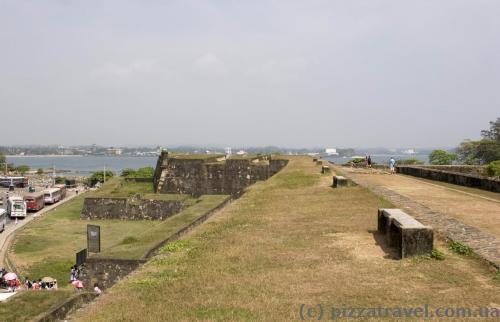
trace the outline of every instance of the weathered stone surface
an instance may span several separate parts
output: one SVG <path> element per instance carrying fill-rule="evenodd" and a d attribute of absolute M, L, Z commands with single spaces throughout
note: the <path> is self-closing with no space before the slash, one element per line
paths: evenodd
<path fill-rule="evenodd" d="M 254 158 L 230 158 L 222 161 L 220 157 L 207 158 L 205 157 L 196 158 L 192 156 L 186 157 L 169 157 L 168 153 L 164 152 L 159 158 L 155 172 L 154 183 L 155 191 L 159 193 L 179 193 L 197 196 L 205 194 L 221 194 L 240 195 L 246 187 L 258 181 L 265 180 L 280 171 L 289 161 L 285 159 L 274 159 L 269 156 L 261 156 Z"/>
<path fill-rule="evenodd" d="M 111 286 L 134 270 L 140 265 L 146 262 L 145 260 L 128 260 L 120 259 L 96 258 L 90 257 L 81 268 L 81 279 L 86 289 L 92 289 L 94 284 L 98 282 L 100 289 L 105 289 Z"/>
<path fill-rule="evenodd" d="M 378 209 L 378 232 L 386 236 L 389 246 L 394 247 L 398 252 L 400 258 L 404 258 L 419 255 L 427 255 L 431 253 L 433 249 L 433 232 L 432 228 L 425 226 L 409 215 L 398 209 Z"/>
<path fill-rule="evenodd" d="M 444 166 L 440 167 L 436 166 L 397 166 L 395 170 L 399 173 L 440 181 L 460 185 L 479 188 L 485 190 L 496 192 L 500 192 L 500 180 L 491 179 L 477 174 L 479 170 L 475 167 L 457 166 Z M 464 173 L 465 171 L 469 172 Z M 457 172 L 450 172 L 455 171 Z"/>
<path fill-rule="evenodd" d="M 334 177 L 333 175 L 333 184 L 332 186 L 333 188 L 346 187 L 348 186 L 348 181 L 345 177 L 341 176 L 339 176 L 335 175 Z"/>
<path fill-rule="evenodd" d="M 135 196 L 128 198 L 85 198 L 81 215 L 81 219 L 111 219 L 134 220 L 163 220 L 181 211 L 187 205 L 181 200 L 155 200 L 143 199 L 139 196 Z"/>

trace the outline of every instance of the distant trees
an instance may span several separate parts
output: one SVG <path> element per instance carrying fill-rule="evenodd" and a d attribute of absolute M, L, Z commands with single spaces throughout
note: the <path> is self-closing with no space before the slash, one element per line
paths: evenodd
<path fill-rule="evenodd" d="M 450 165 L 454 162 L 453 161 L 457 160 L 457 156 L 455 153 L 451 153 L 443 150 L 435 150 L 431 152 L 429 156 L 429 160 L 430 164 L 435 165 Z"/>
<path fill-rule="evenodd" d="M 18 172 L 19 173 L 24 174 L 29 171 L 30 171 L 30 167 L 26 165 L 22 165 L 15 167 L 14 171 Z"/>
<path fill-rule="evenodd" d="M 481 131 L 482 139 L 478 141 L 464 140 L 457 149 L 458 159 L 461 163 L 474 165 L 477 164 L 486 164 L 500 159 L 500 118 L 497 118 L 496 121 L 491 121 L 489 129 Z"/>
<path fill-rule="evenodd" d="M 109 179 L 113 177 L 114 177 L 115 174 L 111 171 L 105 171 L 107 172 L 101 171 L 95 171 L 97 172 L 92 172 L 91 176 L 87 179 L 87 184 L 91 186 L 95 186 L 98 182 L 100 183 L 104 183 L 104 173 L 107 181 Z"/>
<path fill-rule="evenodd" d="M 408 158 L 410 159 L 402 160 L 398 160 L 397 163 L 399 165 L 419 165 L 424 164 L 424 162 L 416 158 Z"/>

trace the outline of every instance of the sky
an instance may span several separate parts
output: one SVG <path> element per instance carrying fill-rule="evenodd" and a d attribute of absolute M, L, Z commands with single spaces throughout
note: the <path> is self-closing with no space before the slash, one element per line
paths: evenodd
<path fill-rule="evenodd" d="M 183 145 L 319 147 L 412 147 L 455 146 L 465 139 L 478 139 L 481 130 L 500 115 L 500 1 L 496 0 L 390 0 L 264 1 L 142 0 L 75 1 L 69 0 L 0 0 L 0 118 L 2 126 L 0 145 L 43 144 L 160 145 L 164 146 Z"/>

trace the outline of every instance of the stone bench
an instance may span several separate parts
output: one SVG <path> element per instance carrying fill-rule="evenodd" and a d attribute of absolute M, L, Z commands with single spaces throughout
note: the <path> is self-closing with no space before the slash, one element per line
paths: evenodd
<path fill-rule="evenodd" d="M 334 188 L 343 187 L 347 187 L 348 185 L 348 181 L 345 177 L 341 176 L 333 176 L 333 183 L 332 187 Z"/>
<path fill-rule="evenodd" d="M 433 231 L 431 227 L 424 225 L 406 213 L 399 209 L 378 209 L 378 232 L 385 236 L 390 247 L 396 248 L 401 258 L 411 257 L 417 255 L 427 255 L 431 253 L 433 249 Z"/>
<path fill-rule="evenodd" d="M 329 173 L 330 173 L 330 167 L 328 166 L 322 166 L 321 172 L 322 174 Z"/>

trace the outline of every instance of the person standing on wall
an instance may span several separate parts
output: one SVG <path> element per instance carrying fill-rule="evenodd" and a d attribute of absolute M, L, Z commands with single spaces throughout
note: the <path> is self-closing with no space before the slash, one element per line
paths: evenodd
<path fill-rule="evenodd" d="M 394 174 L 395 172 L 395 166 L 396 162 L 394 158 L 392 156 L 389 161 L 389 165 L 391 174 Z"/>

